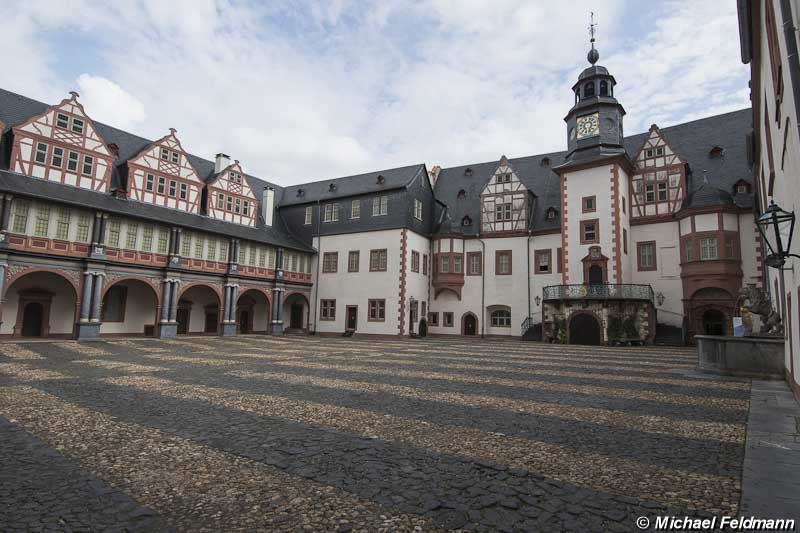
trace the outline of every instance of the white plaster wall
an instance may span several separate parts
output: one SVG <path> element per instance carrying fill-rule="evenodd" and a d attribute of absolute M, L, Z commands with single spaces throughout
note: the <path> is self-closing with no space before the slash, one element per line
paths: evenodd
<path fill-rule="evenodd" d="M 696 232 L 709 231 L 715 231 L 719 229 L 718 213 L 711 213 L 707 214 L 694 215 L 695 227 Z"/>
<path fill-rule="evenodd" d="M 681 327 L 683 318 L 683 294 L 682 281 L 680 275 L 680 257 L 679 236 L 680 226 L 678 222 L 667 222 L 662 223 L 633 226 L 629 251 L 632 255 L 632 262 L 634 266 L 630 283 L 651 285 L 655 294 L 662 293 L 665 297 L 663 305 L 657 308 L 657 318 L 658 322 Z M 657 271 L 638 271 L 638 263 L 635 254 L 638 253 L 636 242 L 656 241 Z"/>
<path fill-rule="evenodd" d="M 413 326 L 413 331 L 418 332 L 419 319 L 426 318 L 422 314 L 422 302 L 426 302 L 426 310 L 428 307 L 428 291 L 431 274 L 429 269 L 427 275 L 423 275 L 423 262 L 426 255 L 430 263 L 430 240 L 410 230 L 407 233 L 406 278 L 405 310 L 406 316 L 406 323 L 405 334 L 409 333 L 410 308 L 409 299 L 412 297 L 419 301 L 417 322 Z M 412 251 L 419 252 L 420 262 L 418 272 L 411 271 Z M 461 266 L 465 268 L 466 264 Z"/>
<path fill-rule="evenodd" d="M 739 228 L 741 263 L 743 274 L 743 286 L 750 284 L 761 285 L 762 281 L 761 273 L 758 269 L 756 235 L 759 233 L 754 221 L 754 217 L 752 213 L 745 213 L 738 216 Z"/>
<path fill-rule="evenodd" d="M 594 168 L 569 172 L 564 175 L 566 183 L 566 225 L 568 249 L 567 259 L 568 265 L 567 284 L 583 283 L 583 265 L 581 260 L 588 255 L 590 246 L 599 245 L 603 254 L 608 258 L 608 283 L 616 283 L 614 266 L 615 260 L 612 242 L 612 217 L 610 183 L 612 165 L 603 165 Z M 599 219 L 599 243 L 581 245 L 580 221 Z M 589 213 L 582 213 L 582 197 L 596 195 L 596 211 Z"/>
<path fill-rule="evenodd" d="M 319 251 L 312 267 L 312 278 L 314 282 L 311 304 L 314 308 L 311 315 L 311 331 L 316 321 L 316 331 L 324 333 L 340 333 L 345 331 L 345 311 L 347 305 L 358 305 L 357 333 L 398 335 L 398 310 L 400 269 L 400 250 L 402 229 L 389 230 L 319 237 L 315 238 L 313 244 Z M 384 322 L 368 322 L 368 299 L 386 299 L 386 318 Z M 387 248 L 387 270 L 383 272 L 369 272 L 370 250 Z M 322 261 L 325 252 L 338 252 L 338 271 L 334 273 L 323 273 L 320 265 L 318 275 L 316 261 Z M 321 299 L 336 299 L 336 319 L 332 321 L 319 320 L 320 304 Z M 359 273 L 347 273 L 348 251 L 360 250 Z"/>
<path fill-rule="evenodd" d="M 636 263 L 631 247 L 632 231 L 631 232 L 630 219 L 631 214 L 629 193 L 630 191 L 630 177 L 623 168 L 618 167 L 619 179 L 619 195 L 617 204 L 620 223 L 620 229 L 619 240 L 617 244 L 620 250 L 621 274 L 621 279 L 617 283 L 629 283 L 632 278 Z M 622 240 L 627 231 L 627 254 L 625 251 L 625 245 Z M 622 211 L 622 201 L 624 197 L 625 212 Z"/>
<path fill-rule="evenodd" d="M 34 290 L 48 291 L 54 294 L 51 304 L 49 318 L 49 334 L 71 334 L 76 320 L 76 302 L 75 291 L 70 283 L 56 275 L 43 272 L 34 272 L 17 280 L 8 288 L 5 301 L 3 305 L 2 322 L 0 326 L 0 334 L 7 335 L 13 334 L 13 328 L 16 322 L 19 308 L 19 291 Z"/>
<path fill-rule="evenodd" d="M 157 303 L 156 296 L 151 287 L 142 282 L 131 280 L 119 282 L 118 285 L 127 287 L 127 295 L 124 322 L 103 322 L 100 329 L 100 334 L 116 334 L 120 333 L 137 334 L 143 334 L 145 325 L 154 325 L 156 321 L 156 307 Z"/>
<path fill-rule="evenodd" d="M 207 287 L 201 286 L 193 286 L 186 290 L 179 298 L 179 300 L 187 300 L 192 302 L 189 324 L 189 333 L 203 333 L 205 328 L 205 306 L 211 304 L 219 305 L 219 299 L 214 291 Z M 219 324 L 217 329 L 219 330 Z"/>

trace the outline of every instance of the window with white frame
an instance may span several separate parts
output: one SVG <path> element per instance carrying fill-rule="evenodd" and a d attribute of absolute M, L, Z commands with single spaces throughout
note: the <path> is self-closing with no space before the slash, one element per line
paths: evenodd
<path fill-rule="evenodd" d="M 304 225 L 309 225 L 312 223 L 313 211 L 313 206 L 309 206 L 305 208 Z"/>
<path fill-rule="evenodd" d="M 715 260 L 718 258 L 717 247 L 717 237 L 710 237 L 706 238 L 700 238 L 700 260 Z"/>
<path fill-rule="evenodd" d="M 36 149 L 34 158 L 35 162 L 45 164 L 47 161 L 48 145 L 44 143 L 38 142 L 36 145 Z"/>
<path fill-rule="evenodd" d="M 422 201 L 418 199 L 414 199 L 414 217 L 419 220 L 421 221 L 423 217 L 422 213 L 423 209 L 423 205 Z"/>
<path fill-rule="evenodd" d="M 351 219 L 355 219 L 360 218 L 360 200 L 356 199 L 357 200 L 352 200 L 351 205 Z"/>
<path fill-rule="evenodd" d="M 382 216 L 387 215 L 388 211 L 388 196 L 382 196 L 373 198 L 373 216 Z"/>
<path fill-rule="evenodd" d="M 491 321 L 492 327 L 511 327 L 511 311 L 504 309 L 500 309 L 492 312 L 491 315 Z"/>

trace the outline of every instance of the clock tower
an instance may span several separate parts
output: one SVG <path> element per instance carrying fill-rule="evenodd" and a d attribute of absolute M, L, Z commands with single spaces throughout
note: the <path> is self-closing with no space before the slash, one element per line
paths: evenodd
<path fill-rule="evenodd" d="M 591 39 L 591 49 L 587 55 L 590 65 L 580 74 L 577 82 L 572 88 L 574 96 L 574 105 L 564 119 L 567 124 L 568 146 L 567 163 L 578 164 L 624 153 L 623 142 L 623 123 L 624 109 L 614 96 L 615 80 L 605 67 L 596 64 L 599 58 L 599 53 L 594 46 L 594 23 L 590 25 Z"/>

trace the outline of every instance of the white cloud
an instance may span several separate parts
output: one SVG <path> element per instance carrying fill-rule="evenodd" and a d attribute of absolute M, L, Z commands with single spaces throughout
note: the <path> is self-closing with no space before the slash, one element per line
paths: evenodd
<path fill-rule="evenodd" d="M 124 130 L 132 129 L 147 118 L 143 103 L 112 81 L 102 77 L 85 73 L 76 78 L 82 103 L 86 109 L 90 109 L 92 118 L 99 121 L 104 122 Z"/>
<path fill-rule="evenodd" d="M 99 120 L 157 139 L 174 126 L 186 149 L 209 158 L 221 150 L 242 161 L 247 171 L 283 184 L 417 163 L 452 165 L 559 150 L 565 146 L 564 116 L 573 103 L 570 88 L 585 65 L 587 11 L 598 11 L 601 60 L 619 81 L 617 94 L 627 111 L 626 132 L 638 133 L 654 122 L 664 125 L 746 106 L 746 69 L 739 63 L 735 4 L 711 0 L 641 4 L 632 0 L 589 1 L 564 3 L 500 0 L 492 3 L 462 0 L 387 1 L 367 5 L 347 0 L 255 3 L 236 0 L 169 2 L 149 0 L 97 4 L 76 2 L 67 17 L 42 0 L 9 11 L 11 38 L 5 38 L 12 67 L 0 71 L 0 86 L 49 101 L 59 101 L 77 79 L 87 112 Z M 70 55 L 83 46 L 98 58 L 89 68 Z M 644 21 L 645 30 L 632 33 L 634 15 Z M 67 40 L 72 46 L 59 47 L 56 39 Z"/>

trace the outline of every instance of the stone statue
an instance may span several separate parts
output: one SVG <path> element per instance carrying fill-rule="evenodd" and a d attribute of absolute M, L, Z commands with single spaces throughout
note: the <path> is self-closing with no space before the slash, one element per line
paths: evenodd
<path fill-rule="evenodd" d="M 784 328 L 780 317 L 775 311 L 765 291 L 753 285 L 749 285 L 742 289 L 740 293 L 745 300 L 744 307 L 751 312 L 761 316 L 761 326 L 759 334 L 764 335 L 779 336 L 783 336 Z"/>

